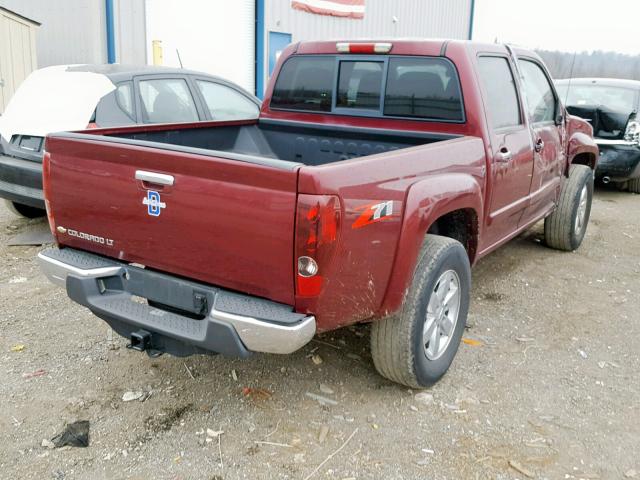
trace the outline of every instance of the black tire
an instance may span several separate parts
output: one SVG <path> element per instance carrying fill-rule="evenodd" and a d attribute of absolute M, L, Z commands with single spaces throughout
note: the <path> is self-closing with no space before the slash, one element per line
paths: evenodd
<path fill-rule="evenodd" d="M 594 188 L 594 179 L 592 170 L 586 165 L 572 165 L 570 170 L 569 177 L 563 186 L 557 207 L 552 214 L 545 219 L 544 226 L 545 241 L 548 246 L 555 249 L 566 251 L 574 251 L 580 246 L 584 238 L 589 221 Z M 586 203 L 584 211 L 580 208 L 582 191 L 586 191 Z M 577 221 L 580 213 L 582 220 L 578 225 Z"/>
<path fill-rule="evenodd" d="M 471 271 L 468 255 L 461 243 L 452 239 L 435 235 L 427 235 L 420 251 L 412 282 L 402 307 L 396 314 L 374 322 L 371 332 L 371 351 L 375 367 L 381 375 L 392 381 L 414 388 L 425 388 L 437 382 L 447 371 L 456 355 L 465 326 L 469 307 L 471 280 Z M 423 343 L 423 329 L 427 321 L 427 307 L 442 275 L 450 275 L 450 271 L 456 272 L 460 293 L 457 320 L 449 335 L 450 339 L 436 359 L 428 359 L 426 347 Z"/>
<path fill-rule="evenodd" d="M 20 216 L 30 219 L 42 217 L 46 215 L 45 210 L 7 200 L 5 202 L 8 209 L 13 213 Z"/>
<path fill-rule="evenodd" d="M 635 178 L 628 181 L 628 190 L 633 193 L 640 194 L 640 177 L 636 178 Z"/>

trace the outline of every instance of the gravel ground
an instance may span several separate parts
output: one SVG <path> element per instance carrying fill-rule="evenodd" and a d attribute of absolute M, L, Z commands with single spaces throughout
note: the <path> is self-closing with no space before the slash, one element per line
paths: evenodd
<path fill-rule="evenodd" d="M 369 327 L 350 328 L 320 337 L 291 356 L 257 355 L 246 361 L 204 356 L 182 359 L 164 356 L 155 359 L 125 349 L 126 340 L 111 336 L 104 323 L 67 299 L 65 292 L 46 282 L 33 259 L 39 247 L 6 247 L 8 238 L 37 224 L 11 215 L 2 205 L 0 212 L 0 465 L 0 478 L 43 479 L 50 478 L 259 479 L 381 479 L 619 479 L 640 477 L 640 355 L 640 196 L 600 189 L 596 195 L 588 236 L 578 252 L 567 254 L 549 250 L 541 244 L 541 224 L 480 262 L 474 270 L 473 298 L 466 339 L 447 377 L 423 395 L 386 381 L 375 373 L 368 350 Z M 41 445 L 74 420 L 90 420 L 91 442 L 88 448 L 49 449 Z M 124 393 L 143 392 L 145 400 L 122 401 Z M 335 404 L 321 404 L 306 392 L 330 398 Z"/>

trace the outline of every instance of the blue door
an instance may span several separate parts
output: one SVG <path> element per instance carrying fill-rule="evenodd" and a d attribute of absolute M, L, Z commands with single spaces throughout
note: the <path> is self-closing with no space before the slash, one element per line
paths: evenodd
<path fill-rule="evenodd" d="M 270 31 L 268 40 L 269 44 L 268 46 L 269 50 L 269 68 L 268 72 L 270 77 L 274 69 L 278 59 L 280 55 L 284 49 L 292 40 L 292 35 L 288 33 L 276 32 Z"/>

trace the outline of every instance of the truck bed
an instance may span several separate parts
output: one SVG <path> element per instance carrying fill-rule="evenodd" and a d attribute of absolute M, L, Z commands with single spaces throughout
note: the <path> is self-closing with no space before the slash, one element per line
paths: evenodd
<path fill-rule="evenodd" d="M 267 120 L 199 123 L 195 124 L 151 125 L 54 134 L 47 137 L 44 177 L 50 205 L 49 218 L 58 244 L 127 262 L 288 305 L 295 305 L 295 234 L 297 205 L 301 193 L 342 199 L 345 227 L 341 229 L 344 242 L 360 231 L 348 228 L 370 203 L 381 200 L 395 202 L 393 219 L 380 223 L 383 234 L 370 227 L 359 242 L 373 234 L 391 237 L 383 249 L 362 249 L 365 263 L 372 261 L 388 270 L 380 275 L 388 278 L 391 262 L 379 262 L 380 256 L 393 256 L 404 192 L 421 174 L 450 165 L 466 166 L 485 161 L 481 139 L 438 133 L 427 133 Z M 371 184 L 399 180 L 403 183 L 371 193 Z M 319 192 L 309 181 L 315 178 Z M 354 162 L 340 161 L 360 157 Z"/>
<path fill-rule="evenodd" d="M 207 124 L 185 128 L 181 126 L 171 125 L 161 128 L 142 130 L 136 127 L 124 129 L 114 133 L 107 133 L 104 139 L 112 138 L 116 142 L 135 145 L 141 145 L 201 154 L 206 150 L 209 154 L 273 166 L 287 167 L 286 162 L 311 166 L 323 165 L 357 157 L 361 157 L 404 148 L 457 138 L 455 135 L 360 128 L 328 126 L 269 120 L 261 120 L 256 122 L 235 123 L 228 125 Z"/>

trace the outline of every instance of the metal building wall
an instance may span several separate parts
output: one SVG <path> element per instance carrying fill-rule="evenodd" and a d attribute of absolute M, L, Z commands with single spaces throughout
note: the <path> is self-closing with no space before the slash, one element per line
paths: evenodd
<path fill-rule="evenodd" d="M 137 64 L 142 65 L 146 64 L 147 55 L 146 52 L 146 23 L 145 0 L 114 0 L 115 20 L 116 62 L 123 64 Z"/>
<path fill-rule="evenodd" d="M 147 63 L 153 63 L 152 40 L 162 41 L 163 61 L 164 66 L 180 67 L 181 63 L 186 68 L 218 75 L 237 83 L 249 91 L 254 91 L 255 73 L 255 56 L 256 0 L 182 0 L 178 3 L 174 0 L 146 0 Z"/>
<path fill-rule="evenodd" d="M 265 30 L 267 35 L 269 31 L 277 31 L 291 33 L 294 41 L 322 39 L 341 39 L 371 37 L 419 37 L 467 39 L 470 25 L 472 0 L 365 0 L 366 7 L 364 19 L 358 20 L 311 14 L 291 8 L 290 0 L 266 0 Z"/>
<path fill-rule="evenodd" d="M 36 41 L 38 68 L 52 65 L 82 63 L 107 63 L 105 0 L 0 0 L 0 5 L 40 22 L 41 26 L 38 30 Z M 144 24 L 144 0 L 116 0 L 114 4 L 116 23 L 116 62 L 146 64 Z"/>
<path fill-rule="evenodd" d="M 269 32 L 279 32 L 291 34 L 293 42 L 310 40 L 409 37 L 466 39 L 470 36 L 474 0 L 365 0 L 365 14 L 363 19 L 352 19 L 313 14 L 291 8 L 291 0 L 263 0 L 265 4 L 264 31 L 263 45 L 258 44 L 258 72 L 263 72 L 263 79 L 257 79 L 258 90 L 266 83 L 268 75 L 269 41 Z M 259 97 L 263 91 L 257 91 Z M 261 66 L 260 59 L 264 59 Z"/>
<path fill-rule="evenodd" d="M 36 41 L 39 67 L 60 64 L 98 62 L 106 62 L 105 29 L 104 1 L 96 0 L 67 0 L 61 1 L 39 0 L 1 0 L 5 6 L 40 22 L 41 26 L 38 32 Z"/>

